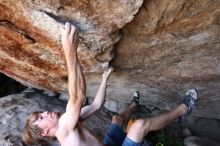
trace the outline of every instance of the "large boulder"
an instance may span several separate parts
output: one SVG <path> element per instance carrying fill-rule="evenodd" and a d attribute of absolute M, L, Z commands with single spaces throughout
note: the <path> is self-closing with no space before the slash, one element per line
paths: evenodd
<path fill-rule="evenodd" d="M 29 0 L 12 0 L 8 1 L 4 0 L 0 0 L 0 71 L 9 76 L 26 85 L 47 90 L 58 92 L 67 92 L 67 70 L 60 40 L 61 33 L 59 27 L 67 21 L 75 25 L 79 31 L 80 43 L 78 50 L 81 64 L 83 68 L 84 72 L 101 72 L 103 64 L 105 66 L 113 57 L 112 49 L 114 44 L 120 39 L 119 29 L 132 20 L 135 13 L 137 13 L 143 1 L 144 0 L 108 1 L 110 0 L 90 1 L 84 0 L 80 1 L 70 0 L 39 0 L 35 1 Z"/>
<path fill-rule="evenodd" d="M 133 92 L 137 89 L 141 91 L 142 96 L 141 103 L 157 106 L 169 110 L 181 101 L 180 97 L 184 95 L 187 89 L 193 87 L 197 88 L 199 95 L 199 103 L 197 109 L 192 114 L 203 117 L 220 119 L 220 97 L 219 99 L 220 91 L 220 36 L 220 1 L 212 0 L 199 0 L 195 1 L 179 0 L 146 0 L 133 20 L 122 29 L 122 37 L 116 47 L 116 56 L 112 63 L 115 68 L 115 78 L 111 79 L 112 83 L 111 89 L 113 92 L 111 98 L 121 101 L 123 100 L 128 102 Z"/>
<path fill-rule="evenodd" d="M 102 66 L 110 63 L 114 66 L 115 70 L 110 80 L 109 88 L 107 98 L 124 102 L 129 102 L 133 91 L 140 90 L 142 96 L 141 102 L 146 105 L 163 109 L 170 110 L 180 102 L 180 97 L 183 96 L 188 88 L 193 87 L 197 88 L 199 95 L 199 105 L 192 114 L 196 116 L 208 118 L 220 119 L 220 111 L 219 102 L 220 86 L 219 82 L 220 76 L 220 28 L 219 24 L 220 12 L 220 2 L 217 0 L 199 0 L 195 1 L 181 0 L 147 0 L 143 2 L 140 0 L 120 0 L 116 1 L 100 0 L 99 1 L 49 0 L 45 1 L 41 0 L 34 1 L 28 0 L 0 0 L 0 71 L 9 76 L 27 85 L 56 92 L 67 92 L 67 72 L 60 41 L 60 36 L 59 25 L 65 21 L 69 21 L 77 26 L 80 33 L 80 37 L 79 56 L 83 69 L 86 74 L 88 96 L 94 96 L 98 88 L 98 81 L 100 81 Z M 123 30 L 120 38 L 119 29 Z M 120 40 L 113 49 L 113 45 L 120 39 Z"/>
<path fill-rule="evenodd" d="M 187 138 L 184 140 L 184 146 L 210 146 L 208 145 L 213 146 L 219 146 L 219 143 L 210 139 L 206 137 L 201 137 L 191 136 Z"/>

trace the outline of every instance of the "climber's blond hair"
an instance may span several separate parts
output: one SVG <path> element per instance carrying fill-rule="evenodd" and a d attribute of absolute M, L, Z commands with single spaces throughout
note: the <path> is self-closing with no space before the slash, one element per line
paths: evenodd
<path fill-rule="evenodd" d="M 39 112 L 34 112 L 31 114 L 29 116 L 27 120 L 24 128 L 23 131 L 22 139 L 24 143 L 31 145 L 39 144 L 44 143 L 49 141 L 48 137 L 45 137 L 41 136 L 41 133 L 43 129 L 42 129 L 38 126 L 33 123 L 37 120 L 37 119 L 40 112 L 38 111 Z"/>

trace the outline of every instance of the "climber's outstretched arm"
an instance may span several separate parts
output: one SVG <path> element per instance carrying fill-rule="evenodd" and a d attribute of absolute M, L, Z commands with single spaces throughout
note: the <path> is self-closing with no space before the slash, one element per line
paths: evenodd
<path fill-rule="evenodd" d="M 101 108 L 104 103 L 106 95 L 107 82 L 109 77 L 111 74 L 113 70 L 113 68 L 109 68 L 103 73 L 102 77 L 102 81 L 100 85 L 99 89 L 93 102 L 93 103 L 82 108 L 80 116 L 80 121 L 83 121 L 87 119 L 97 111 Z"/>

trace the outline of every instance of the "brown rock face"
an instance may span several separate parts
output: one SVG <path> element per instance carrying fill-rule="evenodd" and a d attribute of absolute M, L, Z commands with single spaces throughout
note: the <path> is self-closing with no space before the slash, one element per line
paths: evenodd
<path fill-rule="evenodd" d="M 77 26 L 80 32 L 80 36 L 79 57 L 87 79 L 88 95 L 93 96 L 97 89 L 97 81 L 101 79 L 96 74 L 101 72 L 103 64 L 107 64 L 111 61 L 112 65 L 115 67 L 115 71 L 110 80 L 110 84 L 107 97 L 118 101 L 129 102 L 133 91 L 140 90 L 142 95 L 141 102 L 144 104 L 169 110 L 180 101 L 179 97 L 184 95 L 187 88 L 194 87 L 198 89 L 199 95 L 199 105 L 193 114 L 199 116 L 220 119 L 220 100 L 219 96 L 220 92 L 220 37 L 220 2 L 217 0 L 156 0 L 147 0 L 142 4 L 142 0 L 121 0 L 115 1 L 101 0 L 97 1 L 93 0 L 87 1 L 83 0 L 79 1 L 71 0 L 49 0 L 45 1 L 41 0 L 12 0 L 8 1 L 4 0 L 0 0 L 0 71 L 25 84 L 28 85 L 57 92 L 63 92 L 67 91 L 67 72 L 60 42 L 60 36 L 59 25 L 64 22 L 69 21 Z M 113 45 L 120 39 L 115 46 L 115 57 L 113 54 Z M 122 27 L 122 31 L 121 40 L 119 31 Z"/>
<path fill-rule="evenodd" d="M 26 0 L 12 0 L 8 1 L 4 0 L 0 0 L 0 30 L 1 34 L 0 39 L 0 71 L 17 80 L 25 84 L 39 88 L 59 92 L 63 92 L 67 91 L 67 71 L 60 41 L 61 34 L 59 28 L 60 25 L 68 21 L 76 26 L 80 34 L 80 40 L 79 53 L 80 59 L 84 72 L 100 72 L 102 69 L 102 65 L 109 62 L 113 56 L 112 52 L 113 46 L 120 38 L 119 29 L 132 20 L 134 15 L 138 10 L 143 2 L 142 0 L 114 1 L 103 0 L 99 1 L 91 1 L 83 0 L 79 1 L 71 0 L 46 0 L 48 1 L 40 0 L 36 1 Z"/>
<path fill-rule="evenodd" d="M 194 113 L 195 114 L 201 116 L 216 118 L 220 119 L 220 110 L 219 106 L 220 100 L 219 96 L 220 94 L 220 36 L 220 1 L 212 0 L 203 1 L 203 0 L 192 1 L 184 0 L 161 0 L 157 1 L 151 0 L 145 1 L 145 2 L 132 22 L 126 25 L 122 30 L 122 38 L 116 48 L 116 57 L 113 63 L 116 69 L 118 75 L 125 78 L 118 79 L 124 84 L 114 88 L 116 90 L 126 86 L 134 91 L 135 88 L 139 89 L 144 97 L 143 102 L 146 104 L 153 104 L 168 109 L 175 103 L 180 101 L 179 97 L 184 95 L 187 88 L 193 87 L 197 88 L 199 95 L 199 105 Z M 133 94 L 129 93 L 128 98 Z M 122 81 L 128 81 L 125 83 Z"/>

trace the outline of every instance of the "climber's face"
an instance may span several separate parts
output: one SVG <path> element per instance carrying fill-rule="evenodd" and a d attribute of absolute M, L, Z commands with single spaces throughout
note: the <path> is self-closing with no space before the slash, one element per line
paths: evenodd
<path fill-rule="evenodd" d="M 47 135 L 47 131 L 58 126 L 58 122 L 60 117 L 60 113 L 56 112 L 50 112 L 46 111 L 44 112 L 40 112 L 37 114 L 36 121 L 33 123 L 35 124 L 40 128 L 43 130 L 46 130 L 46 133 Z M 47 136 L 44 134 L 42 134 L 42 136 Z"/>

